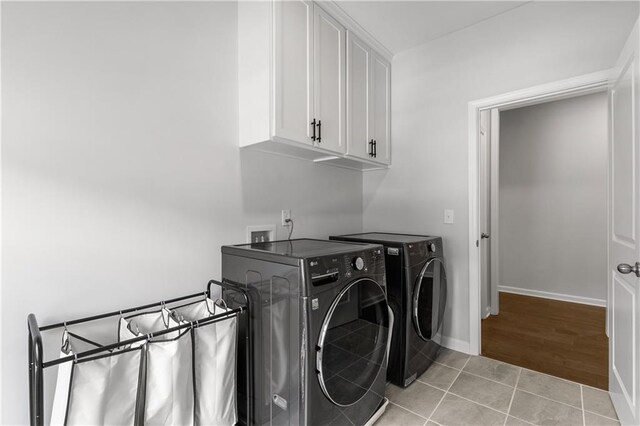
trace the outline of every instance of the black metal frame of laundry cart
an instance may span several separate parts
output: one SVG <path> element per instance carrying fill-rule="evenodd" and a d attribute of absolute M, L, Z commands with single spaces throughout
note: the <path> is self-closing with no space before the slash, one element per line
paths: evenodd
<path fill-rule="evenodd" d="M 134 343 L 187 328 L 200 326 L 243 315 L 246 322 L 246 328 L 250 327 L 249 314 L 249 298 L 245 290 L 238 288 L 227 283 L 211 280 L 207 286 L 207 291 L 140 306 L 44 326 L 39 326 L 36 317 L 33 313 L 28 315 L 27 321 L 28 329 L 29 397 L 29 403 L 30 425 L 35 426 L 44 426 L 44 369 L 64 363 L 69 362 Z M 206 295 L 210 297 L 212 284 L 221 287 L 223 292 L 227 290 L 240 294 L 244 300 L 244 304 L 228 311 L 193 323 L 189 323 L 169 328 L 165 330 L 88 350 L 72 355 L 44 362 L 43 343 L 41 332 L 121 315 L 133 312 L 142 311 L 155 307 L 162 306 Z M 252 400 L 251 395 L 252 387 L 250 382 L 252 374 L 248 374 L 246 383 L 248 394 L 246 412 L 250 417 Z M 244 359 L 247 370 L 251 365 L 249 356 L 251 347 L 250 337 L 252 333 L 247 333 L 245 345 L 246 349 Z M 251 425 L 251 420 L 248 416 L 244 421 Z M 236 357 L 236 362 L 240 361 Z"/>

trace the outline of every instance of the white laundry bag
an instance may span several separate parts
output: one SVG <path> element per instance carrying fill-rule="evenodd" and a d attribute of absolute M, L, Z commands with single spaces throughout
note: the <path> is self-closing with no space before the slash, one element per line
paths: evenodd
<path fill-rule="evenodd" d="M 144 423 L 152 425 L 194 425 L 194 399 L 193 366 L 192 334 L 190 329 L 186 329 L 176 338 L 169 340 L 150 341 L 147 345 L 146 392 L 144 415 Z"/>
<path fill-rule="evenodd" d="M 121 317 L 118 323 L 118 341 L 124 341 L 139 336 L 157 332 L 180 325 L 174 318 L 171 311 L 164 306 L 161 310 L 141 313 L 130 316 L 125 318 Z M 179 337 L 181 330 L 155 337 L 155 340 L 167 340 Z M 145 343 L 144 341 L 132 343 L 133 346 L 139 346 Z"/>
<path fill-rule="evenodd" d="M 191 330 L 187 329 L 152 337 L 149 341 L 137 342 L 129 346 L 142 345 L 146 355 L 144 389 L 144 423 L 151 425 L 192 425 L 194 420 L 193 347 Z M 149 335 L 180 325 L 173 317 L 172 312 L 164 308 L 158 311 L 147 312 L 120 319 L 118 330 L 120 342 L 142 335 Z"/>
<path fill-rule="evenodd" d="M 134 348 L 128 350 L 112 352 L 108 351 L 90 358 L 86 358 L 61 364 L 58 370 L 58 375 L 51 418 L 51 425 L 135 425 L 140 390 L 139 386 L 143 360 L 141 348 Z M 101 346 L 64 330 L 61 358 Z"/>
<path fill-rule="evenodd" d="M 210 425 L 234 425 L 237 421 L 236 364 L 237 317 L 233 316 L 220 321 L 199 325 L 193 329 L 193 354 L 195 389 L 195 424 L 199 426 Z M 193 322 L 202 320 L 229 311 L 226 307 L 219 306 L 207 297 L 205 300 L 173 309 L 176 315 L 184 321 Z"/>

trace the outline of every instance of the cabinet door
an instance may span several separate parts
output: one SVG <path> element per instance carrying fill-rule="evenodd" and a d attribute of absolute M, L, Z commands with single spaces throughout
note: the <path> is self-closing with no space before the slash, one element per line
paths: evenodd
<path fill-rule="evenodd" d="M 390 163 L 390 64 L 380 56 L 372 51 L 372 74 L 373 74 L 371 91 L 372 103 L 370 118 L 370 125 L 372 137 L 375 141 L 375 156 L 373 160 L 386 164 Z"/>
<path fill-rule="evenodd" d="M 369 47 L 348 31 L 347 36 L 347 154 L 361 158 L 370 159 L 371 149 L 369 142 L 372 138 L 369 133 L 370 103 L 370 93 L 369 86 L 371 79 L 371 56 Z"/>
<path fill-rule="evenodd" d="M 274 30 L 275 80 L 274 95 L 275 101 L 274 122 L 274 136 L 283 138 L 296 142 L 311 144 L 311 131 L 313 88 L 311 83 L 313 67 L 312 43 L 313 31 L 313 5 L 312 1 L 296 0 L 281 1 L 277 0 L 274 4 L 274 15 L 275 21 Z"/>
<path fill-rule="evenodd" d="M 316 146 L 335 152 L 342 153 L 346 152 L 345 101 L 345 76 L 346 72 L 345 59 L 345 29 L 337 21 L 316 5 L 314 11 L 314 118 L 320 121 L 322 125 L 317 128 Z"/>

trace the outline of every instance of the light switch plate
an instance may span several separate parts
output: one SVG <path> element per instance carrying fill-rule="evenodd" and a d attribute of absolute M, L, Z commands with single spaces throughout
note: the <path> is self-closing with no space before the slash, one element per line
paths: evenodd
<path fill-rule="evenodd" d="M 454 210 L 452 209 L 445 209 L 444 212 L 444 223 L 447 224 L 453 224 L 454 222 Z"/>

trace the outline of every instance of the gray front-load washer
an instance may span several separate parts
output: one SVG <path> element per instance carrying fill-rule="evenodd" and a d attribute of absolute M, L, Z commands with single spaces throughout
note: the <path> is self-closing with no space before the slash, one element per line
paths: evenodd
<path fill-rule="evenodd" d="M 252 424 L 326 425 L 331 424 L 364 425 L 383 404 L 392 315 L 387 303 L 383 248 L 379 245 L 305 239 L 222 247 L 222 275 L 224 281 L 247 291 L 250 297 L 252 356 L 251 374 L 239 363 L 240 402 L 246 396 L 241 385 L 248 373 L 251 377 L 252 409 Z M 248 330 L 243 329 L 239 340 L 243 342 Z"/>

